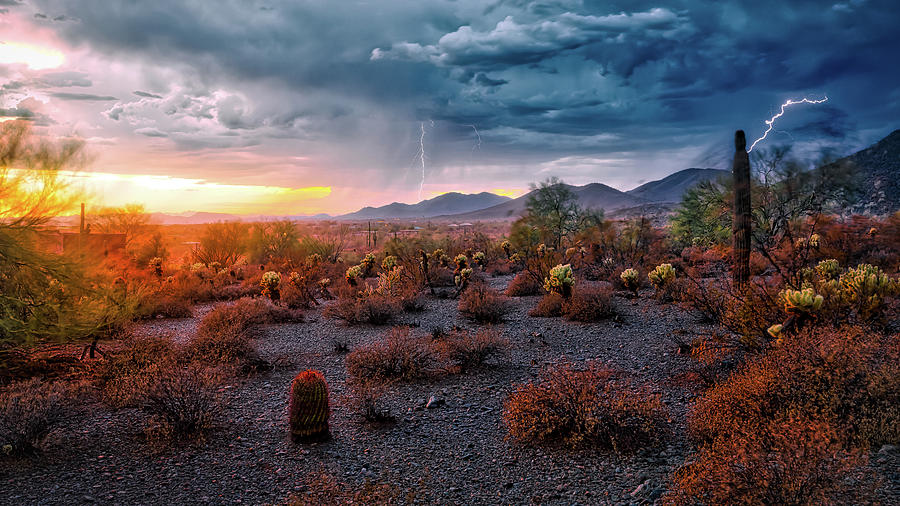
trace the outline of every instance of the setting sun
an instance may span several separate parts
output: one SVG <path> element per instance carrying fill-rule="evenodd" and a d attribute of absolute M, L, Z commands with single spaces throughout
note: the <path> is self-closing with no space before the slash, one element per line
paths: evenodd
<path fill-rule="evenodd" d="M 65 60 L 64 55 L 59 51 L 55 49 L 14 42 L 0 42 L 0 65 L 9 64 L 22 64 L 26 65 L 33 70 L 41 70 L 59 67 Z"/>

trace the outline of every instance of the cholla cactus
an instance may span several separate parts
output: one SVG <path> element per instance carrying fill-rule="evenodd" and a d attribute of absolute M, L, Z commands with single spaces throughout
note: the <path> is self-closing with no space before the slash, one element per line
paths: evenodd
<path fill-rule="evenodd" d="M 480 251 L 474 253 L 472 259 L 473 259 L 473 263 L 479 267 L 484 270 L 486 263 L 486 257 L 484 253 Z"/>
<path fill-rule="evenodd" d="M 281 281 L 281 276 L 278 272 L 272 271 L 268 271 L 263 274 L 260 284 L 262 288 L 262 294 L 268 297 L 273 301 L 278 301 L 280 298 L 279 286 Z"/>
<path fill-rule="evenodd" d="M 205 270 L 206 266 L 202 263 L 197 262 L 199 263 L 195 263 L 190 266 L 190 271 L 194 273 L 202 272 Z"/>
<path fill-rule="evenodd" d="M 222 268 L 222 264 L 214 261 L 209 264 L 209 266 L 210 270 L 214 273 L 218 273 Z"/>
<path fill-rule="evenodd" d="M 838 278 L 841 273 L 841 268 L 839 262 L 835 259 L 821 260 L 816 266 L 815 269 L 816 274 L 823 280 L 833 280 Z"/>
<path fill-rule="evenodd" d="M 402 266 L 395 266 L 394 268 L 379 274 L 377 287 L 374 291 L 380 295 L 391 297 L 399 297 L 402 289 L 403 281 L 403 272 L 404 270 Z"/>
<path fill-rule="evenodd" d="M 670 263 L 663 263 L 658 266 L 648 274 L 648 278 L 655 288 L 658 290 L 664 287 L 670 283 L 675 279 L 675 271 L 673 267 Z"/>
<path fill-rule="evenodd" d="M 464 268 L 459 270 L 459 273 L 454 276 L 454 282 L 458 289 L 460 291 L 464 290 L 468 285 L 470 279 L 472 275 L 473 271 L 471 268 Z"/>
<path fill-rule="evenodd" d="M 375 255 L 371 253 L 367 253 L 361 262 L 360 265 L 363 271 L 363 275 L 366 277 L 371 273 L 376 263 Z"/>
<path fill-rule="evenodd" d="M 638 271 L 632 268 L 628 268 L 623 271 L 620 275 L 620 279 L 626 289 L 630 290 L 636 293 L 639 287 L 639 275 Z"/>
<path fill-rule="evenodd" d="M 545 291 L 558 293 L 565 298 L 571 296 L 572 291 L 575 281 L 573 275 L 572 269 L 570 264 L 556 266 L 551 269 L 548 277 L 544 281 L 544 287 Z"/>
<path fill-rule="evenodd" d="M 820 235 L 815 233 L 811 235 L 809 239 L 809 243 L 810 247 L 814 248 L 818 248 L 820 244 Z"/>
<path fill-rule="evenodd" d="M 393 255 L 389 255 L 384 258 L 381 265 L 384 272 L 390 272 L 394 267 L 398 266 L 397 258 Z"/>
<path fill-rule="evenodd" d="M 345 273 L 345 277 L 347 281 L 350 286 L 356 286 L 359 278 L 362 276 L 362 268 L 358 265 L 354 265 L 347 269 Z"/>
<path fill-rule="evenodd" d="M 783 324 L 776 324 L 771 326 L 767 329 L 767 333 L 774 338 L 780 339 L 783 329 Z"/>
<path fill-rule="evenodd" d="M 456 265 L 456 270 L 459 271 L 468 267 L 468 259 L 464 254 L 459 254 L 453 260 Z"/>
<path fill-rule="evenodd" d="M 509 259 L 510 261 L 516 263 L 520 263 L 522 260 L 522 256 L 517 252 L 511 255 Z"/>
<path fill-rule="evenodd" d="M 873 237 L 877 235 L 878 233 L 878 229 L 874 227 L 871 227 L 868 232 L 869 237 Z"/>
<path fill-rule="evenodd" d="M 813 288 L 807 288 L 800 290 L 785 290 L 779 295 L 785 310 L 789 313 L 796 314 L 811 314 L 819 310 L 822 306 L 824 302 L 824 297 L 816 293 Z"/>
<path fill-rule="evenodd" d="M 438 248 L 433 251 L 430 256 L 431 259 L 436 262 L 440 265 L 444 267 L 448 265 L 449 260 L 445 253 L 443 249 Z"/>
<path fill-rule="evenodd" d="M 861 315 L 867 317 L 881 308 L 885 297 L 898 290 L 898 282 L 894 281 L 877 267 L 869 264 L 860 264 L 854 269 L 850 269 L 840 276 L 841 295 L 844 300 L 857 306 Z"/>
<path fill-rule="evenodd" d="M 300 289 L 304 284 L 305 278 L 300 274 L 296 272 L 291 272 L 289 276 L 289 280 L 291 284 Z"/>
<path fill-rule="evenodd" d="M 291 437 L 295 442 L 326 437 L 329 431 L 328 422 L 330 416 L 329 395 L 327 383 L 323 375 L 319 371 L 307 370 L 298 374 L 291 384 L 289 408 L 289 424 Z"/>
<path fill-rule="evenodd" d="M 544 257 L 547 253 L 549 250 L 547 246 L 543 243 L 542 243 L 538 245 L 537 250 L 537 255 L 540 257 Z"/>
<path fill-rule="evenodd" d="M 314 253 L 307 256 L 305 262 L 307 266 L 311 268 L 316 267 L 322 263 L 322 257 L 319 253 Z"/>
<path fill-rule="evenodd" d="M 161 278 L 163 273 L 162 268 L 162 259 L 159 257 L 155 257 L 150 260 L 148 264 L 150 268 L 156 276 Z"/>
<path fill-rule="evenodd" d="M 511 255 L 511 245 L 509 241 L 505 240 L 501 242 L 500 246 L 506 255 L 507 259 L 510 259 Z"/>

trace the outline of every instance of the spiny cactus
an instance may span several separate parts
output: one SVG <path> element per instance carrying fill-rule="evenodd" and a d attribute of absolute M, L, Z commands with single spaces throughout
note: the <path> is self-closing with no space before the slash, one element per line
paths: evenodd
<path fill-rule="evenodd" d="M 328 422 L 330 414 L 328 385 L 324 377 L 320 372 L 312 370 L 305 370 L 298 374 L 291 383 L 289 410 L 289 422 L 291 437 L 295 442 L 307 440 L 322 439 L 328 436 Z"/>
<path fill-rule="evenodd" d="M 397 257 L 392 255 L 387 255 L 383 260 L 381 265 L 384 272 L 388 272 L 398 265 Z"/>
<path fill-rule="evenodd" d="M 506 255 L 507 259 L 510 259 L 511 255 L 511 245 L 509 241 L 505 240 L 501 242 L 500 246 Z"/>
<path fill-rule="evenodd" d="M 484 270 L 486 265 L 486 257 L 484 252 L 478 251 L 473 254 L 472 259 L 474 264 Z"/>
<path fill-rule="evenodd" d="M 860 316 L 866 318 L 872 315 L 882 307 L 885 297 L 898 291 L 900 283 L 893 281 L 878 267 L 868 264 L 860 264 L 855 269 L 850 269 L 840 276 L 841 297 L 847 302 L 856 306 Z"/>
<path fill-rule="evenodd" d="M 816 293 L 813 288 L 806 288 L 801 290 L 794 290 L 788 289 L 781 292 L 780 297 L 785 310 L 789 313 L 796 314 L 811 314 L 819 310 L 822 306 L 824 302 L 824 297 Z"/>
<path fill-rule="evenodd" d="M 464 254 L 459 254 L 453 260 L 456 265 L 456 270 L 459 271 L 468 267 L 468 258 Z"/>
<path fill-rule="evenodd" d="M 815 233 L 810 236 L 809 241 L 809 246 L 812 248 L 818 248 L 820 244 L 820 236 Z"/>
<path fill-rule="evenodd" d="M 350 286 L 356 286 L 359 278 L 362 276 L 362 269 L 359 265 L 355 265 L 348 268 L 345 273 L 345 278 Z"/>
<path fill-rule="evenodd" d="M 221 271 L 223 267 L 221 263 L 216 261 L 209 263 L 209 268 L 213 273 L 217 273 Z"/>
<path fill-rule="evenodd" d="M 663 263 L 658 266 L 648 274 L 648 278 L 655 288 L 658 290 L 672 282 L 675 278 L 675 271 L 673 267 L 670 263 Z"/>
<path fill-rule="evenodd" d="M 821 260 L 816 266 L 815 269 L 816 274 L 823 280 L 830 280 L 837 279 L 841 273 L 841 268 L 839 262 L 835 259 Z"/>
<path fill-rule="evenodd" d="M 162 269 L 162 265 L 163 261 L 160 257 L 155 257 L 150 260 L 148 264 L 150 268 L 156 276 L 161 278 L 163 273 Z"/>
<path fill-rule="evenodd" d="M 639 276 L 638 271 L 632 268 L 628 268 L 623 271 L 620 275 L 620 279 L 626 289 L 630 290 L 636 293 L 639 287 Z"/>
<path fill-rule="evenodd" d="M 321 264 L 322 260 L 322 256 L 318 253 L 314 253 L 307 256 L 305 260 L 307 267 L 312 268 L 316 267 Z"/>
<path fill-rule="evenodd" d="M 575 281 L 570 263 L 564 265 L 557 265 L 550 270 L 549 275 L 544 281 L 544 291 L 557 293 L 561 295 L 565 298 L 570 298 Z"/>
<path fill-rule="evenodd" d="M 359 265 L 362 269 L 363 275 L 364 277 L 368 277 L 371 273 L 375 266 L 376 262 L 375 255 L 371 253 L 367 253 Z"/>
<path fill-rule="evenodd" d="M 749 156 L 746 150 L 746 138 L 743 130 L 737 130 L 734 137 L 735 147 L 735 152 L 733 160 L 733 221 L 732 225 L 733 251 L 733 283 L 739 289 L 745 289 L 749 281 L 750 272 L 751 223 L 752 219 L 751 200 L 751 176 Z"/>
<path fill-rule="evenodd" d="M 404 268 L 401 266 L 395 266 L 394 268 L 379 274 L 377 287 L 375 291 L 379 294 L 385 296 L 399 297 L 402 288 L 404 272 Z"/>
<path fill-rule="evenodd" d="M 454 277 L 454 282 L 460 292 L 464 290 L 468 285 L 469 281 L 471 278 L 473 271 L 471 268 L 465 268 L 460 270 Z"/>
<path fill-rule="evenodd" d="M 542 243 L 538 245 L 537 250 L 537 254 L 539 257 L 543 257 L 548 253 L 549 249 L 544 243 Z"/>
<path fill-rule="evenodd" d="M 262 288 L 262 294 L 268 297 L 273 301 L 278 301 L 280 298 L 279 285 L 281 281 L 281 276 L 278 272 L 272 271 L 268 271 L 263 274 L 260 284 Z"/>
<path fill-rule="evenodd" d="M 296 272 L 292 271 L 289 275 L 289 280 L 291 284 L 300 289 L 305 283 L 305 277 L 300 274 Z"/>

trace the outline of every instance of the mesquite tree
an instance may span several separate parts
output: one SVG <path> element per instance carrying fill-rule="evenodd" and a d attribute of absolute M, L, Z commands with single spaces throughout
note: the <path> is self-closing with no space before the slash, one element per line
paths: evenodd
<path fill-rule="evenodd" d="M 750 168 L 749 155 L 746 149 L 745 133 L 739 129 L 735 133 L 735 152 L 733 164 L 734 196 L 734 211 L 732 228 L 733 240 L 733 280 L 736 287 L 741 288 L 745 286 L 749 280 L 749 267 L 751 240 L 751 207 Z"/>

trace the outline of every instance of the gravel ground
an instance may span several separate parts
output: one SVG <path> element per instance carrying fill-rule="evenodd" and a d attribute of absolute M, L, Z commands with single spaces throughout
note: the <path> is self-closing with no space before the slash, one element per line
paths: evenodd
<path fill-rule="evenodd" d="M 174 448 L 153 448 L 142 441 L 143 414 L 135 410 L 110 411 L 99 408 L 51 436 L 46 452 L 30 460 L 0 463 L 0 504 L 134 503 L 149 504 L 241 503 L 266 504 L 283 502 L 290 494 L 302 492 L 302 481 L 309 473 L 326 470 L 352 485 L 370 479 L 391 482 L 423 504 L 651 504 L 665 491 L 670 473 L 682 463 L 690 448 L 683 435 L 685 413 L 694 393 L 670 381 L 691 368 L 690 362 L 674 353 L 673 335 L 710 331 L 682 309 L 644 297 L 634 300 L 616 297 L 617 319 L 594 324 L 573 323 L 557 318 L 542 319 L 526 316 L 538 297 L 512 299 L 510 314 L 499 328 L 514 346 L 506 360 L 485 369 L 432 382 L 401 385 L 389 391 L 385 399 L 398 422 L 381 426 L 368 425 L 344 406 L 345 380 L 344 356 L 333 352 L 333 341 L 342 340 L 353 346 L 381 337 L 389 327 L 343 326 L 310 310 L 306 323 L 265 326 L 258 344 L 263 357 L 281 364 L 272 371 L 235 382 L 223 391 L 228 402 L 221 427 L 204 443 Z M 631 373 L 660 392 L 671 414 L 673 433 L 666 445 L 631 457 L 524 447 L 508 440 L 501 421 L 502 402 L 515 384 L 533 379 L 544 366 L 564 358 L 576 362 L 595 358 Z M 293 376 L 305 367 L 322 370 L 332 390 L 332 439 L 322 443 L 296 445 L 288 441 L 286 423 L 287 389 Z M 425 312 L 403 316 L 400 322 L 420 327 L 419 332 L 455 325 L 472 329 L 474 325 L 458 315 L 455 300 L 429 299 Z M 197 325 L 194 319 L 149 322 L 143 331 L 186 333 Z M 892 475 L 891 496 L 897 498 L 896 451 L 888 449 L 877 465 Z M 445 403 L 431 410 L 423 407 L 431 395 Z M 501 290 L 511 278 L 502 276 L 489 281 Z M 196 318 L 209 308 L 198 308 Z"/>

